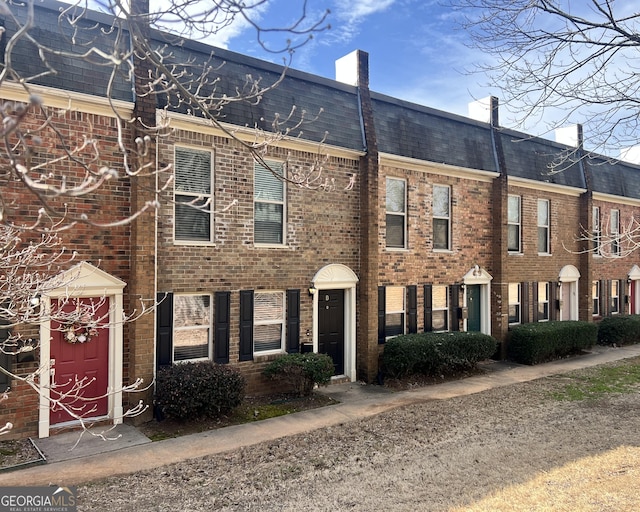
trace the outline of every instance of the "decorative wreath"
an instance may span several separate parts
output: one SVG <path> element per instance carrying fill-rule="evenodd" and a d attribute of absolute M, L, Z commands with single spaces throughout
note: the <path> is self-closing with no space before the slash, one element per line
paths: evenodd
<path fill-rule="evenodd" d="M 77 322 L 69 325 L 64 329 L 64 337 L 67 342 L 71 344 L 82 343 L 88 343 L 92 338 L 98 334 L 98 332 L 96 328 L 92 326 Z"/>

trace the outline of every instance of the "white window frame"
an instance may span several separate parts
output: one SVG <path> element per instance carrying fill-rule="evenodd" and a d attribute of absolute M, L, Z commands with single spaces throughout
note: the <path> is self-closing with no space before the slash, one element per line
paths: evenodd
<path fill-rule="evenodd" d="M 597 317 L 601 316 L 602 309 L 601 304 L 600 282 L 597 280 L 592 280 L 592 316 Z"/>
<path fill-rule="evenodd" d="M 550 282 L 538 282 L 538 311 L 537 315 L 538 319 L 538 322 L 544 322 L 550 320 L 550 302 L 549 298 L 550 290 Z M 545 300 L 540 299 L 541 295 L 540 293 L 541 287 L 544 291 Z M 541 313 L 540 306 L 547 305 L 546 312 L 546 317 L 544 314 L 544 306 Z"/>
<path fill-rule="evenodd" d="M 620 232 L 620 210 L 616 209 L 612 209 L 610 215 L 610 228 L 611 250 L 611 254 L 616 256 L 620 256 L 621 252 L 621 247 L 619 238 Z"/>
<path fill-rule="evenodd" d="M 514 227 L 517 231 L 517 248 L 512 248 L 508 246 L 508 252 L 514 254 L 522 253 L 522 197 L 518 195 L 508 195 L 508 200 L 507 231 L 508 229 L 507 238 L 507 245 L 509 245 L 509 238 L 510 240 L 509 231 Z M 512 199 L 517 199 L 518 207 L 517 212 L 513 212 L 511 207 Z M 517 213 L 517 220 L 513 220 L 514 214 Z"/>
<path fill-rule="evenodd" d="M 593 252 L 594 256 L 599 257 L 602 255 L 601 238 L 602 240 L 602 229 L 600 211 L 600 206 L 593 206 L 592 213 L 592 226 L 593 248 Z"/>
<path fill-rule="evenodd" d="M 611 280 L 610 305 L 610 315 L 616 315 L 620 313 L 620 297 L 621 285 L 620 280 Z"/>
<path fill-rule="evenodd" d="M 173 297 L 173 322 L 172 331 L 173 340 L 172 347 L 172 362 L 177 364 L 186 362 L 203 361 L 210 360 L 212 356 L 212 326 L 213 302 L 211 294 L 203 293 L 175 293 Z M 177 302 L 184 297 L 208 297 L 208 324 L 196 324 L 181 326 L 176 326 L 177 310 Z M 175 359 L 177 342 L 179 333 L 186 333 L 201 330 L 207 329 L 207 357 L 201 357 L 193 358 Z M 189 316 L 190 320 L 195 317 Z"/>
<path fill-rule="evenodd" d="M 551 253 L 550 242 L 550 222 L 551 218 L 550 209 L 550 201 L 546 199 L 538 199 L 537 204 L 537 217 L 538 239 L 538 253 L 541 254 L 547 255 Z M 546 223 L 541 222 L 541 215 L 543 204 L 546 209 Z M 545 246 L 547 247 L 540 248 L 541 234 L 543 231 L 544 232 Z"/>
<path fill-rule="evenodd" d="M 509 283 L 508 302 L 508 325 L 515 325 L 520 324 L 522 320 L 521 301 L 521 283 Z M 515 307 L 517 311 L 517 321 L 512 321 L 510 311 L 512 307 Z M 516 287 L 517 297 L 512 297 L 512 287 Z"/>
<path fill-rule="evenodd" d="M 435 210 L 435 200 L 432 201 L 433 220 L 432 224 L 433 242 L 433 247 L 434 251 L 450 251 L 452 246 L 451 219 L 452 191 L 450 186 L 442 185 L 433 185 L 433 197 L 435 198 L 437 189 L 446 190 L 447 192 L 447 210 L 446 214 L 437 214 Z M 445 220 L 447 226 L 446 230 L 447 236 L 447 240 L 446 247 L 436 247 L 435 238 L 435 228 L 436 220 Z"/>
<path fill-rule="evenodd" d="M 286 311 L 286 301 L 285 292 L 278 290 L 274 291 L 270 290 L 260 290 L 258 291 L 254 291 L 254 319 L 253 323 L 254 335 L 254 341 L 253 352 L 255 356 L 283 353 L 285 352 L 285 343 Z M 258 350 L 256 348 L 256 336 L 255 332 L 257 327 L 267 325 L 276 325 L 280 326 L 280 342 L 279 347 L 270 349 Z M 256 307 L 261 298 L 260 295 L 276 295 L 280 296 L 280 301 L 282 305 L 281 312 L 281 316 L 276 318 L 271 318 L 261 319 L 257 317 L 258 311 Z M 273 308 L 269 311 L 273 312 Z"/>
<path fill-rule="evenodd" d="M 385 338 L 389 339 L 406 333 L 407 324 L 406 319 L 406 287 L 402 286 L 387 286 L 385 293 Z M 387 334 L 387 331 L 389 324 L 386 319 L 391 315 L 396 315 L 401 314 L 401 333 Z M 390 300 L 392 297 L 392 291 L 399 291 L 402 296 L 402 307 L 399 309 L 389 308 Z"/>
<path fill-rule="evenodd" d="M 254 170 L 253 174 L 254 182 L 254 196 L 253 200 L 254 210 L 253 214 L 254 224 L 254 233 L 253 240 L 255 246 L 266 246 L 281 247 L 286 245 L 287 241 L 286 237 L 287 231 L 287 192 L 286 181 L 287 170 L 284 162 L 272 160 L 267 160 L 263 161 L 270 167 L 266 168 L 261 162 L 254 160 Z M 281 230 L 279 234 L 281 242 L 271 242 L 257 241 L 255 228 L 256 222 L 256 204 L 274 205 L 282 207 Z M 260 191 L 257 190 L 256 183 L 257 183 L 256 176 L 258 171 L 263 170 L 270 173 L 269 168 L 275 172 L 281 171 L 282 179 L 279 179 L 282 189 L 282 200 L 260 198 Z M 278 180 L 277 176 L 273 176 L 274 179 Z"/>
<path fill-rule="evenodd" d="M 450 330 L 449 319 L 449 287 L 446 285 L 432 285 L 432 326 L 435 312 L 443 312 L 444 316 L 445 329 L 437 329 L 433 328 L 433 332 L 446 332 Z M 435 300 L 436 294 L 436 288 L 444 288 L 444 294 L 445 302 L 444 306 L 438 306 Z"/>
<path fill-rule="evenodd" d="M 386 183 L 385 196 L 385 222 L 390 216 L 402 218 L 402 238 L 403 236 L 402 245 L 389 245 L 388 234 L 388 226 L 385 235 L 385 247 L 388 249 L 406 249 L 407 247 L 407 181 L 401 178 L 387 177 L 385 183 Z M 402 211 L 389 210 L 390 203 L 389 198 L 390 182 L 395 182 L 402 183 L 404 191 L 403 207 Z"/>
<path fill-rule="evenodd" d="M 198 147 L 174 145 L 174 218 L 173 234 L 174 244 L 179 245 L 212 245 L 214 234 L 214 216 L 212 212 L 214 211 L 214 152 L 209 149 L 205 149 Z M 176 154 L 180 151 L 208 154 L 210 161 L 210 169 L 209 192 L 201 191 L 180 190 L 181 181 L 178 176 L 179 161 Z M 176 231 L 178 223 L 178 211 L 181 203 L 191 203 L 200 205 L 200 208 L 195 207 L 208 216 L 208 223 L 209 235 L 208 239 L 196 239 L 178 238 Z"/>

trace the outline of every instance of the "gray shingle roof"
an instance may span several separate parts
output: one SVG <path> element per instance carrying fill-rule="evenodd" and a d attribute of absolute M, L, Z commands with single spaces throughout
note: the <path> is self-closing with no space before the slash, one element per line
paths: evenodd
<path fill-rule="evenodd" d="M 591 155 L 584 160 L 591 173 L 592 187 L 595 192 L 614 195 L 631 198 L 640 199 L 640 166 L 616 160 L 608 159 L 595 155 Z"/>
<path fill-rule="evenodd" d="M 372 92 L 372 98 L 376 133 L 379 151 L 391 154 L 432 162 L 488 171 L 497 171 L 489 125 L 451 114 L 403 101 Z"/>

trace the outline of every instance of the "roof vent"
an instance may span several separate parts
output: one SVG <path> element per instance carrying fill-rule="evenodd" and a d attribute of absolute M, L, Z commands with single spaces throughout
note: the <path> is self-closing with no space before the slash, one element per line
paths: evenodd
<path fill-rule="evenodd" d="M 359 50 L 355 50 L 347 55 L 336 60 L 335 62 L 336 80 L 343 83 L 354 86 L 358 86 L 359 84 L 358 70 L 359 64 L 359 58 L 358 56 Z"/>

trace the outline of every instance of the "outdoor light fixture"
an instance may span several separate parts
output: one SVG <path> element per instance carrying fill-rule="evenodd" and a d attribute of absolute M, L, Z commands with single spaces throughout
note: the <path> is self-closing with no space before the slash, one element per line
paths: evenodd
<path fill-rule="evenodd" d="M 308 290 L 310 295 L 312 296 L 316 294 L 317 290 L 312 284 Z"/>

